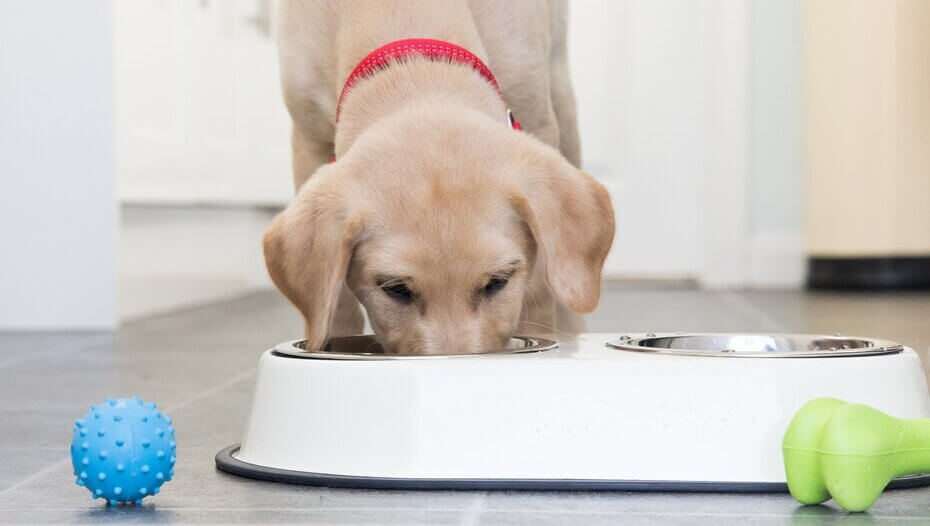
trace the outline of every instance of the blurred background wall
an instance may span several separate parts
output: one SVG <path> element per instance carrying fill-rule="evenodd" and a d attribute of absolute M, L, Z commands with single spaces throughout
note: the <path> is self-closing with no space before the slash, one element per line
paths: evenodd
<path fill-rule="evenodd" d="M 800 206 L 800 15 L 797 1 L 583 0 L 571 4 L 570 46 L 572 71 L 579 107 L 585 166 L 609 186 L 616 204 L 619 228 L 616 243 L 605 270 L 609 278 L 694 281 L 710 286 L 799 286 L 803 278 Z M 274 210 L 290 198 L 288 122 L 279 92 L 273 42 L 273 7 L 265 0 L 203 1 L 142 0 L 115 3 L 117 153 L 118 193 L 124 214 L 121 228 L 120 301 L 122 315 L 131 317 L 178 302 L 209 300 L 267 284 L 257 249 L 258 235 Z M 179 227 L 186 236 L 174 238 Z"/>
<path fill-rule="evenodd" d="M 117 194 L 122 212 L 118 265 L 118 299 L 120 319 L 128 319 L 181 306 L 232 297 L 268 285 L 260 247 L 261 234 L 278 208 L 286 204 L 293 191 L 290 173 L 290 123 L 280 95 L 276 54 L 272 34 L 272 2 L 265 0 L 135 0 L 127 2 L 112 1 L 114 25 Z"/>
<path fill-rule="evenodd" d="M 109 1 L 76 2 L 60 1 L 17 2 L 0 1 L 0 328 L 28 329 L 50 327 L 111 328 L 116 318 L 114 269 L 116 260 L 117 207 L 114 198 L 114 105 L 112 20 Z"/>
<path fill-rule="evenodd" d="M 918 0 L 572 0 L 569 42 L 585 166 L 611 189 L 619 231 L 604 272 L 609 279 L 673 281 L 707 287 L 797 288 L 804 286 L 809 255 L 836 257 L 895 254 L 899 241 L 913 239 L 909 254 L 930 254 L 930 218 L 920 204 L 927 194 L 927 45 L 929 3 Z M 278 85 L 272 0 L 95 0 L 79 5 L 62 0 L 0 3 L 0 87 L 2 154 L 0 285 L 0 326 L 98 326 L 269 287 L 260 250 L 260 233 L 291 195 L 289 123 Z M 79 263 L 63 275 L 55 257 L 63 254 Z M 833 214 L 849 198 L 862 213 Z M 50 294 L 60 299 L 54 310 L 43 307 Z M 54 211 L 38 216 L 35 203 Z M 31 280 L 29 272 L 56 278 Z"/>
<path fill-rule="evenodd" d="M 586 167 L 611 187 L 617 213 L 618 234 L 606 268 L 607 277 L 690 280 L 711 287 L 737 286 L 796 287 L 802 283 L 804 262 L 801 227 L 800 88 L 800 3 L 793 0 L 763 0 L 741 1 L 610 0 L 571 2 L 570 53 Z"/>

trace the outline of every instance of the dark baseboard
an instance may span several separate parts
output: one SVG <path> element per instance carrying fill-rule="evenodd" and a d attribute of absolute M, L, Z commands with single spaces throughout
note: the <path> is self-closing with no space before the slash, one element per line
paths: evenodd
<path fill-rule="evenodd" d="M 808 287 L 812 289 L 837 290 L 930 290 L 930 256 L 909 256 L 907 257 L 880 257 L 836 258 L 808 257 Z"/>

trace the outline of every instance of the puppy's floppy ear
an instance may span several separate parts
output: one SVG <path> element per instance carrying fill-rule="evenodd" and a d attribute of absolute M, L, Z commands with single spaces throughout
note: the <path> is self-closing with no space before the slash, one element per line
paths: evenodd
<path fill-rule="evenodd" d="M 318 169 L 301 188 L 294 199 L 273 221 L 264 234 L 264 253 L 267 267 L 272 280 L 282 292 L 300 311 L 306 320 L 308 349 L 319 349 L 325 343 L 334 318 L 337 300 L 362 226 L 361 214 L 351 203 L 343 178 L 338 177 L 338 168 L 333 164 Z"/>
<path fill-rule="evenodd" d="M 524 162 L 517 191 L 511 195 L 511 203 L 527 224 L 540 250 L 545 269 L 546 279 L 555 297 L 567 307 L 577 312 L 590 312 L 597 306 L 599 299 L 602 267 L 613 240 L 615 225 L 614 211 L 606 188 L 590 175 L 574 167 L 555 150 L 545 145 L 535 144 Z"/>

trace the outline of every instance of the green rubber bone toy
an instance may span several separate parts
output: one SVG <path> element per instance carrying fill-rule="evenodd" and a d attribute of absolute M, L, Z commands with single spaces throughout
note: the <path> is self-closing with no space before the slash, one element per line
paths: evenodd
<path fill-rule="evenodd" d="M 901 419 L 892 417 L 865 405 L 848 403 L 834 398 L 818 398 L 810 401 L 800 408 L 788 426 L 782 444 L 785 467 L 789 490 L 793 497 L 803 504 L 817 504 L 833 498 L 840 506 L 849 511 L 863 511 L 869 508 L 892 479 L 905 475 L 930 472 L 930 419 Z"/>

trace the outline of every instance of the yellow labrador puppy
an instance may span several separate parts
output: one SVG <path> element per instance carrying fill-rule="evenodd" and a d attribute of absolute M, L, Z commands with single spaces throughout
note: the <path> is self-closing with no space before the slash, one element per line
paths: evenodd
<path fill-rule="evenodd" d="M 329 336 L 358 333 L 363 325 L 359 303 L 365 307 L 375 334 L 387 351 L 420 354 L 469 353 L 503 348 L 514 333 L 544 334 L 555 328 L 578 330 L 580 313 L 592 311 L 599 301 L 601 268 L 614 236 L 614 215 L 608 193 L 600 183 L 577 168 L 580 156 L 565 44 L 566 7 L 563 1 L 434 0 L 391 2 L 380 0 L 283 0 L 278 11 L 278 39 L 284 97 L 293 122 L 293 172 L 297 196 L 267 230 L 264 239 L 266 262 L 273 281 L 304 315 L 308 348 L 321 348 Z M 522 130 L 508 119 L 508 108 L 522 121 Z"/>

